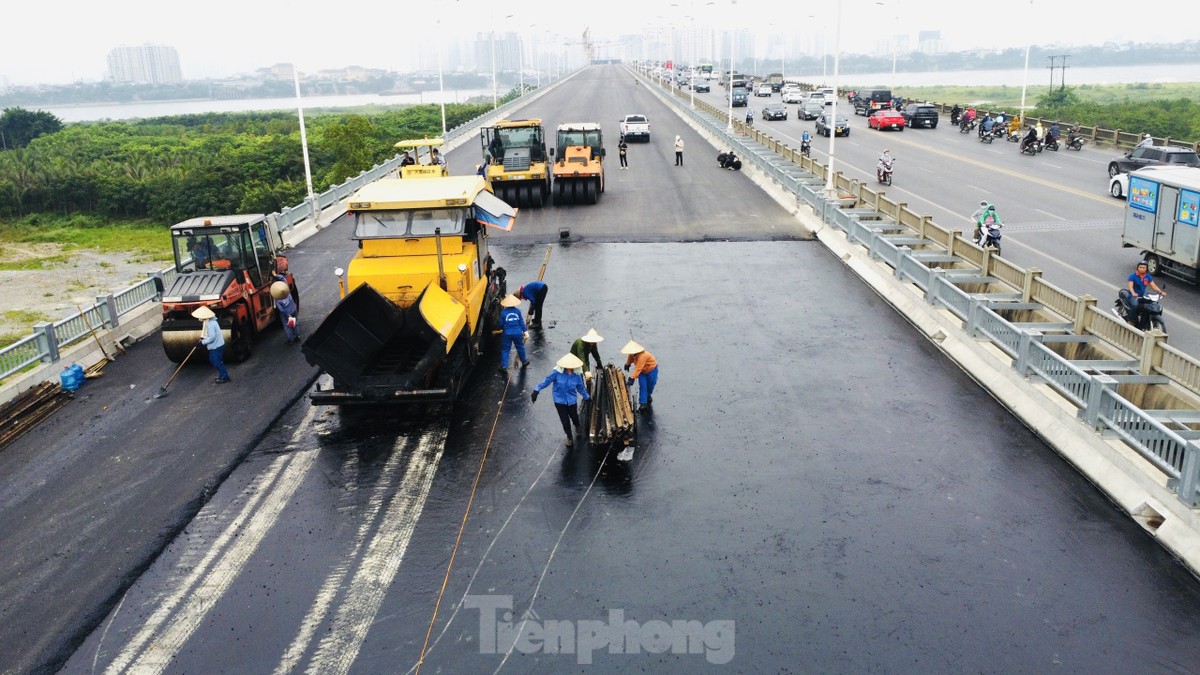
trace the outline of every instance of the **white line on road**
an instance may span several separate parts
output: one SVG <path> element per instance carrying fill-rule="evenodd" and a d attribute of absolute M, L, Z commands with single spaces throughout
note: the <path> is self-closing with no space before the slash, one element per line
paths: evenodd
<path fill-rule="evenodd" d="M 1049 217 L 1062 221 L 1066 221 L 1067 219 L 1058 215 L 1054 213 L 1048 212 L 1044 210 L 1035 208 L 1034 210 Z"/>
<path fill-rule="evenodd" d="M 323 675 L 348 672 L 357 657 L 361 647 L 403 559 L 421 513 L 445 447 L 445 438 L 449 427 L 442 425 L 423 434 L 411 458 L 401 486 L 389 505 L 375 537 L 370 543 L 351 582 L 347 596 L 340 606 L 306 671 Z"/>
<path fill-rule="evenodd" d="M 245 505 L 209 548 L 205 556 L 159 605 L 149 619 L 106 669 L 108 673 L 132 671 L 163 673 L 182 645 L 216 604 L 274 524 L 304 478 L 318 454 L 317 449 L 278 457 L 243 493 Z M 317 408 L 312 406 L 291 437 L 293 443 L 308 432 Z"/>
<path fill-rule="evenodd" d="M 310 609 L 306 614 L 298 632 L 274 672 L 279 675 L 292 672 L 307 651 L 319 626 L 327 617 L 334 600 L 343 589 L 343 582 L 367 540 L 369 533 L 374 531 L 379 517 L 382 513 L 385 500 L 396 488 L 395 481 L 400 468 L 408 457 L 403 451 L 407 441 L 412 441 L 412 436 L 399 439 L 378 478 L 366 505 L 352 549 L 327 577 L 323 583 Z M 352 466 L 356 473 L 360 463 L 355 461 Z"/>

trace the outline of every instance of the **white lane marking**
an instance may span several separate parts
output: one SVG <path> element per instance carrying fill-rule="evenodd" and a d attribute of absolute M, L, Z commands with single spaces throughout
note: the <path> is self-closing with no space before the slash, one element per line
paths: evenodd
<path fill-rule="evenodd" d="M 430 490 L 439 463 L 445 448 L 445 438 L 449 427 L 443 426 L 436 431 L 423 434 L 410 460 L 402 484 L 390 503 L 377 531 L 377 535 L 370 543 L 351 582 L 347 596 L 341 604 L 306 671 L 314 674 L 347 673 L 353 663 L 401 564 Z"/>
<path fill-rule="evenodd" d="M 248 496 L 242 509 L 212 544 L 202 559 L 161 603 L 139 631 L 106 670 L 109 674 L 134 670 L 141 672 L 163 672 L 186 640 L 196 629 L 224 593 L 271 528 L 307 474 L 319 453 L 316 449 L 278 457 L 242 494 Z M 293 443 L 308 431 L 317 409 L 312 405 L 291 438 Z"/>
<path fill-rule="evenodd" d="M 1052 218 L 1062 221 L 1066 221 L 1067 219 L 1057 214 L 1046 211 L 1041 209 L 1035 208 L 1035 212 L 1036 211 L 1045 215 Z"/>
<path fill-rule="evenodd" d="M 342 584 L 367 540 L 368 534 L 374 530 L 385 500 L 396 488 L 395 481 L 400 468 L 408 457 L 403 452 L 406 441 L 411 441 L 412 436 L 398 440 L 383 468 L 363 512 L 363 516 L 351 550 L 326 578 L 303 621 L 298 632 L 274 672 L 279 675 L 292 672 L 307 651 L 320 624 L 324 622 L 334 601 L 342 589 Z M 352 492 L 358 491 L 357 476 L 361 465 L 357 460 L 359 454 L 355 450 L 352 454 L 354 461 L 349 466 L 354 476 Z"/>

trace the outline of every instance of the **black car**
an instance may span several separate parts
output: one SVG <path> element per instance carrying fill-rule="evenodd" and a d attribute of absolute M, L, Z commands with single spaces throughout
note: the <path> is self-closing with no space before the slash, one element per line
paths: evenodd
<path fill-rule="evenodd" d="M 703 92 L 705 93 L 710 92 L 710 86 L 707 80 L 701 79 L 693 79 L 691 86 L 693 91 L 698 92 Z"/>
<path fill-rule="evenodd" d="M 817 119 L 816 126 L 817 133 L 829 137 L 831 134 L 831 124 L 830 113 L 826 112 Z M 850 132 L 848 120 L 845 116 L 838 114 L 836 121 L 836 129 L 832 132 L 839 136 L 848 136 Z"/>
<path fill-rule="evenodd" d="M 798 108 L 798 118 L 805 120 L 810 120 L 817 119 L 824 111 L 824 104 L 823 99 L 810 99 L 805 100 Z"/>
<path fill-rule="evenodd" d="M 936 128 L 939 120 L 939 114 L 936 107 L 930 104 L 913 103 L 906 105 L 902 113 L 908 127 L 913 127 L 924 126 L 930 128 Z"/>
<path fill-rule="evenodd" d="M 853 100 L 855 114 L 868 116 L 873 112 L 882 108 L 890 107 L 892 102 L 892 93 L 890 89 L 865 89 L 857 92 Z"/>
<path fill-rule="evenodd" d="M 773 103 L 765 105 L 760 113 L 763 120 L 786 120 L 788 114 L 786 106 L 780 103 Z"/>
<path fill-rule="evenodd" d="M 1127 173 L 1144 167 L 1169 164 L 1174 165 L 1184 165 L 1194 167 L 1200 167 L 1200 155 L 1190 148 L 1171 146 L 1144 146 L 1135 148 L 1123 156 L 1114 158 L 1108 166 L 1108 174 L 1111 178 L 1119 173 Z"/>

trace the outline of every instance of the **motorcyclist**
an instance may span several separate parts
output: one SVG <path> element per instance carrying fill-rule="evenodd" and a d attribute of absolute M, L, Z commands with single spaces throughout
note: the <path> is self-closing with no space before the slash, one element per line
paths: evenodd
<path fill-rule="evenodd" d="M 1036 127 L 1030 126 L 1027 131 L 1020 144 L 1020 149 L 1023 151 L 1032 144 L 1036 143 L 1038 137 Z"/>
<path fill-rule="evenodd" d="M 1043 143 L 1048 147 L 1053 147 L 1057 150 L 1058 143 L 1061 133 L 1059 126 L 1055 121 L 1047 131 L 1043 139 Z"/>
<path fill-rule="evenodd" d="M 976 219 L 976 228 L 977 236 L 976 243 L 981 246 L 985 246 L 989 237 L 993 231 L 998 231 L 1002 223 L 993 203 L 981 202 L 981 208 Z"/>
<path fill-rule="evenodd" d="M 801 140 L 801 149 L 802 153 L 806 155 L 810 155 L 811 151 L 811 134 L 806 130 L 802 133 Z"/>
<path fill-rule="evenodd" d="M 1076 139 L 1080 138 L 1080 128 L 1078 124 L 1074 124 L 1068 131 L 1068 145 L 1075 143 Z"/>
<path fill-rule="evenodd" d="M 1127 312 L 1126 316 L 1134 318 L 1132 322 L 1135 326 L 1141 325 L 1142 319 L 1141 315 L 1142 311 L 1139 299 L 1146 293 L 1147 287 L 1166 297 L 1166 292 L 1160 288 L 1149 273 L 1147 263 L 1143 260 L 1137 264 L 1135 271 L 1127 277 L 1126 288 L 1120 290 L 1119 297 Z"/>
<path fill-rule="evenodd" d="M 890 172 L 891 170 L 894 159 L 890 154 L 890 149 L 885 149 L 879 157 L 877 167 L 877 178 L 882 181 L 885 171 Z"/>
<path fill-rule="evenodd" d="M 958 125 L 960 118 L 962 114 L 962 109 L 959 104 L 955 104 L 952 108 L 950 112 L 950 121 L 952 125 Z"/>
<path fill-rule="evenodd" d="M 1018 115 L 1014 115 L 1012 119 L 1009 123 L 1007 131 L 1010 136 L 1015 135 L 1020 133 L 1022 126 L 1021 117 Z"/>
<path fill-rule="evenodd" d="M 752 107 L 748 107 L 746 115 L 746 124 L 752 126 L 754 117 L 754 111 Z"/>
<path fill-rule="evenodd" d="M 991 117 L 990 113 L 985 113 L 985 115 L 980 126 L 979 135 L 981 139 L 988 135 L 990 135 L 996 121 Z"/>
<path fill-rule="evenodd" d="M 1045 138 L 1046 132 L 1044 126 L 1040 120 L 1036 123 L 1035 130 L 1037 139 L 1041 139 Z"/>

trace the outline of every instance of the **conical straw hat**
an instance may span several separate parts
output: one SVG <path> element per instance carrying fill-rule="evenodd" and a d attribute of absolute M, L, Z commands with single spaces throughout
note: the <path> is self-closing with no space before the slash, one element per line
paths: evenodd
<path fill-rule="evenodd" d="M 282 300 L 290 295 L 290 289 L 287 283 L 281 280 L 273 282 L 270 288 L 270 292 L 273 298 L 277 300 Z"/>
<path fill-rule="evenodd" d="M 646 350 L 641 345 L 631 339 L 620 351 L 622 354 L 631 355 L 640 353 Z"/>
<path fill-rule="evenodd" d="M 573 354 L 568 353 L 558 360 L 556 365 L 561 368 L 574 370 L 582 367 L 584 364 L 578 357 Z"/>
<path fill-rule="evenodd" d="M 521 305 L 521 301 L 513 294 L 509 294 L 501 300 L 500 305 L 507 308 L 518 307 Z"/>
<path fill-rule="evenodd" d="M 594 328 L 591 328 L 586 335 L 581 338 L 584 342 L 595 343 L 601 342 L 605 339 L 598 334 Z"/>
<path fill-rule="evenodd" d="M 210 319 L 215 317 L 215 315 L 209 307 L 205 306 L 201 306 L 192 312 L 192 317 L 202 321 Z"/>

